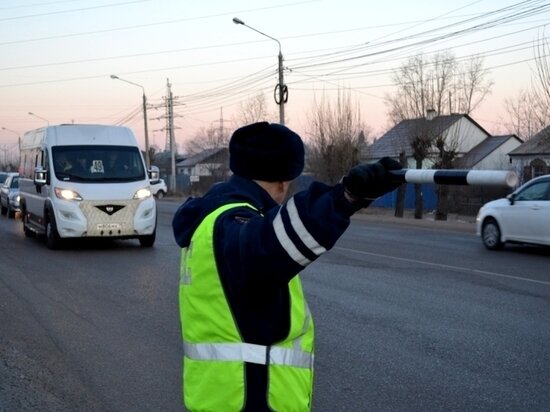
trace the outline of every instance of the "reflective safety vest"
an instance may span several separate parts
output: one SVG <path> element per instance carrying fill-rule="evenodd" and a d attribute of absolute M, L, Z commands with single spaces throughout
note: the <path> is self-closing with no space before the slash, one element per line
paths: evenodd
<path fill-rule="evenodd" d="M 184 348 L 183 373 L 183 390 L 185 407 L 191 411 L 239 411 L 244 408 L 246 392 L 245 362 L 268 365 L 268 404 L 274 411 L 310 411 L 311 405 L 313 378 L 313 324 L 310 312 L 304 297 L 300 279 L 296 275 L 288 284 L 290 296 L 290 329 L 287 337 L 282 341 L 270 346 L 266 346 L 243 342 L 225 295 L 218 272 L 215 258 L 213 233 L 216 220 L 221 214 L 231 208 L 242 207 L 256 208 L 246 203 L 233 203 L 221 207 L 210 213 L 195 230 L 189 246 L 182 249 L 180 269 L 179 306 Z"/>

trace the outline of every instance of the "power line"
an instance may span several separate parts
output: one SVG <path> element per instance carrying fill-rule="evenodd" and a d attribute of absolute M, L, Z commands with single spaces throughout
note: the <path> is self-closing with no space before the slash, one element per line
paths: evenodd
<path fill-rule="evenodd" d="M 135 1 L 130 1 L 111 4 L 75 9 L 63 10 L 52 12 L 42 13 L 30 15 L 17 16 L 13 17 L 4 18 L 0 18 L 0 21 L 4 21 L 17 20 L 21 19 L 38 17 L 76 12 L 84 11 L 121 6 L 130 4 L 141 3 L 146 2 L 151 0 L 133 0 Z"/>
<path fill-rule="evenodd" d="M 0 10 L 8 10 L 26 8 L 38 6 L 46 6 L 54 4 L 65 3 L 69 3 L 79 1 L 77 0 L 57 0 L 59 1 L 54 1 L 45 3 L 23 4 L 18 4 L 13 6 L 5 7 L 0 7 Z"/>
<path fill-rule="evenodd" d="M 189 21 L 193 21 L 213 18 L 243 13 L 253 12 L 288 7 L 310 3 L 317 2 L 320 0 L 307 0 L 303 1 L 288 3 L 280 5 L 241 10 L 209 15 L 170 20 L 152 23 L 128 26 L 101 30 L 97 30 L 86 32 L 67 34 L 29 39 L 7 42 L 0 42 L 0 46 L 3 45 L 30 42 L 63 38 L 83 36 L 87 35 L 107 33 L 111 32 L 137 29 L 155 26 L 161 26 Z M 127 2 L 129 3 L 149 1 L 151 0 L 139 0 L 132 2 Z M 29 17 L 36 17 L 34 16 L 26 16 Z M 11 20 L 9 18 L 5 20 Z"/>

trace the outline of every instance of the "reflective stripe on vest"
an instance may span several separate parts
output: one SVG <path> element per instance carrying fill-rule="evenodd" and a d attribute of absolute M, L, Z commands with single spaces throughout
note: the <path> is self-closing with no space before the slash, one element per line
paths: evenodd
<path fill-rule="evenodd" d="M 221 343 L 199 344 L 184 343 L 184 351 L 186 356 L 192 359 L 197 360 L 226 361 L 240 361 L 265 365 L 267 364 L 288 366 L 302 368 L 312 368 L 313 364 L 314 355 L 304 351 L 273 346 L 268 346 L 246 343 Z"/>

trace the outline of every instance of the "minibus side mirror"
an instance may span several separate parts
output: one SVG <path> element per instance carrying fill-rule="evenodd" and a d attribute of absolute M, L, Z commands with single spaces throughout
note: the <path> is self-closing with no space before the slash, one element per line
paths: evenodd
<path fill-rule="evenodd" d="M 42 192 L 42 186 L 44 186 L 47 182 L 47 171 L 41 166 L 39 166 L 35 168 L 33 177 L 33 181 L 35 185 L 37 194 Z"/>
<path fill-rule="evenodd" d="M 37 187 L 45 185 L 47 180 L 47 171 L 41 166 L 37 166 L 34 171 L 34 175 L 33 179 L 34 183 Z"/>

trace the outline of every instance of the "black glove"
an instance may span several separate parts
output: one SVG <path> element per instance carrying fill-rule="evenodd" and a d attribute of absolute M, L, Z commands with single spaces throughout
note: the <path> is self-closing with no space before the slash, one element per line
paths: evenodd
<path fill-rule="evenodd" d="M 366 202 L 365 206 L 377 198 L 397 188 L 401 183 L 391 175 L 390 170 L 397 170 L 401 169 L 401 165 L 395 160 L 388 157 L 384 157 L 374 164 L 365 164 L 356 166 L 351 169 L 347 176 L 343 177 L 343 183 L 346 193 L 358 201 Z"/>

